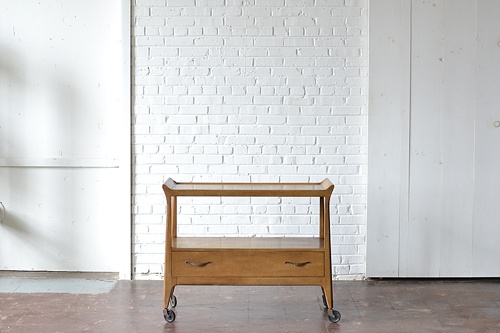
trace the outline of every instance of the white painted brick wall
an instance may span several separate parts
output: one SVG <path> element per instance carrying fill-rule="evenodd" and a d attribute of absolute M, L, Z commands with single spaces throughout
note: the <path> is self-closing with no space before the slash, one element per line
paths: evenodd
<path fill-rule="evenodd" d="M 366 208 L 368 23 L 368 0 L 135 0 L 133 6 L 133 59 L 134 229 L 134 270 L 136 279 L 158 279 L 163 271 L 165 201 L 161 185 L 169 176 L 178 181 L 316 182 L 328 177 L 336 186 L 332 200 L 332 265 L 335 279 L 360 279 L 365 275 Z M 180 198 L 180 234 L 188 235 L 272 236 L 313 235 L 318 233 L 317 202 L 308 198 Z"/>

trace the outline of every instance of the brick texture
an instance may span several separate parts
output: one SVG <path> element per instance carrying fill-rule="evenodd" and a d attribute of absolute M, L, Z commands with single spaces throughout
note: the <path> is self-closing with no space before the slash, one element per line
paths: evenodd
<path fill-rule="evenodd" d="M 366 209 L 368 22 L 368 0 L 134 0 L 133 5 L 133 137 L 134 273 L 136 279 L 159 279 L 163 273 L 165 201 L 161 185 L 169 176 L 178 181 L 316 182 L 328 177 L 336 186 L 332 199 L 332 265 L 335 279 L 359 279 L 365 276 Z M 180 233 L 186 235 L 271 236 L 315 235 L 318 231 L 318 203 L 308 198 L 181 198 L 179 215 Z"/>

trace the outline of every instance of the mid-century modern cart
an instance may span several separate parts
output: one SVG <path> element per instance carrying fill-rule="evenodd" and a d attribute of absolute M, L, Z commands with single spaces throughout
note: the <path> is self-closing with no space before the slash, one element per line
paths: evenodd
<path fill-rule="evenodd" d="M 178 303 L 173 291 L 176 285 L 188 285 L 293 286 L 321 286 L 323 293 L 323 301 L 328 311 L 328 317 L 331 322 L 337 323 L 341 317 L 340 313 L 333 309 L 333 295 L 331 265 L 330 226 L 330 197 L 335 186 L 327 179 L 319 183 L 181 183 L 169 178 L 163 185 L 167 206 L 163 313 L 166 322 L 174 322 L 176 313 L 172 310 Z M 314 197 L 319 198 L 319 237 L 177 237 L 177 198 L 182 196 L 193 197 Z"/>

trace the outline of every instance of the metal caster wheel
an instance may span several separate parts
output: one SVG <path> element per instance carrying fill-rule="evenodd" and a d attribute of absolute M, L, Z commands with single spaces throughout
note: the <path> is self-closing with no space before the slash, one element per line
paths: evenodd
<path fill-rule="evenodd" d="M 167 321 L 165 322 L 171 323 L 175 321 L 176 316 L 174 311 L 169 309 L 164 309 L 163 314 L 164 312 L 164 319 Z"/>
<path fill-rule="evenodd" d="M 341 317 L 341 315 L 339 311 L 333 309 L 328 311 L 328 316 L 329 320 L 333 323 L 338 323 L 340 321 Z"/>
<path fill-rule="evenodd" d="M 169 302 L 171 307 L 174 308 L 177 306 L 177 299 L 175 295 L 172 295 L 170 298 L 170 302 Z"/>

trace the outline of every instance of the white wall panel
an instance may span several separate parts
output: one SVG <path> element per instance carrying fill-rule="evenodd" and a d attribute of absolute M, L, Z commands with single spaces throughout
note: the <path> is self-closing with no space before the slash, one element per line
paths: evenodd
<path fill-rule="evenodd" d="M 477 84 L 476 75 L 476 34 L 477 28 L 476 1 L 460 0 L 452 3 L 444 2 L 443 35 L 443 92 L 441 114 L 441 119 L 436 119 L 441 123 L 442 133 L 442 151 L 441 156 L 442 170 L 441 183 L 442 188 L 440 232 L 440 267 L 438 276 L 450 276 L 454 277 L 471 276 L 472 272 L 473 255 L 472 246 L 474 183 L 473 169 L 474 165 L 474 139 L 476 107 L 476 88 Z"/>
<path fill-rule="evenodd" d="M 414 235 L 403 246 L 408 246 L 408 276 L 467 276 L 471 274 L 472 254 L 473 171 L 474 159 L 474 119 L 476 111 L 476 61 L 475 52 L 476 26 L 475 1 L 453 1 L 414 2 L 412 23 L 412 85 L 410 179 L 410 234 Z"/>
<path fill-rule="evenodd" d="M 27 270 L 113 271 L 125 278 L 130 276 L 130 58 L 130 3 L 124 0 L 102 1 L 53 0 L 41 1 L 28 0 L 24 1 L 0 0 L 0 200 L 5 208 L 5 219 L 0 225 L 0 269 Z"/>
<path fill-rule="evenodd" d="M 409 84 L 411 105 L 407 124 L 387 120 L 385 125 L 372 130 L 372 119 L 376 119 L 379 112 L 389 110 L 392 102 L 377 104 L 378 92 L 385 83 L 384 72 L 377 72 L 377 68 L 390 68 L 399 56 L 406 58 L 392 48 L 386 47 L 388 54 L 372 53 L 371 67 L 370 90 L 370 136 L 369 149 L 378 153 L 369 163 L 369 184 L 376 184 L 386 178 L 383 170 L 394 169 L 395 178 L 406 169 L 403 163 L 397 164 L 395 155 L 390 161 L 384 156 L 393 154 L 400 143 L 387 140 L 386 133 L 397 132 L 409 126 L 409 155 L 401 153 L 399 157 L 409 162 L 408 189 L 400 188 L 399 198 L 407 196 L 407 204 L 403 203 L 394 192 L 394 188 L 390 190 L 380 187 L 378 192 L 369 190 L 368 206 L 376 208 L 368 210 L 369 231 L 368 236 L 368 257 L 369 276 L 395 276 L 385 269 L 384 256 L 390 264 L 398 257 L 399 264 L 397 277 L 479 277 L 500 275 L 500 266 L 497 259 L 500 255 L 500 244 L 496 239 L 500 230 L 498 222 L 500 195 L 500 159 L 495 152 L 500 151 L 500 123 L 498 115 L 500 76 L 500 25 L 497 18 L 500 14 L 500 3 L 494 1 L 446 0 L 430 1 L 412 1 L 410 10 L 398 18 L 382 13 L 372 12 L 372 25 L 379 24 L 388 28 L 401 21 L 411 20 L 411 59 Z M 400 230 L 399 244 L 390 238 L 378 246 L 370 245 L 374 236 L 386 230 L 388 225 Z M 385 215 L 382 207 L 391 207 L 392 211 L 408 209 L 408 218 Z M 384 43 L 371 37 L 371 48 L 383 47 Z M 400 98 L 401 91 L 394 90 L 393 100 Z M 405 47 L 404 41 L 397 40 L 400 48 Z M 394 78 L 403 82 L 404 76 Z M 389 163 L 382 168 L 378 167 L 385 162 Z"/>
<path fill-rule="evenodd" d="M 403 253 L 407 253 L 405 265 L 401 267 L 401 274 L 431 276 L 438 275 L 440 260 L 440 232 L 442 196 L 442 186 L 441 182 L 442 172 L 441 155 L 443 147 L 442 142 L 442 133 L 441 110 L 443 103 L 443 24 L 444 12 L 443 1 L 422 2 L 415 0 L 412 4 L 411 80 L 410 146 L 409 209 L 408 232 L 411 236 L 401 245 Z"/>
<path fill-rule="evenodd" d="M 368 203 L 367 276 L 380 274 L 384 276 L 396 277 L 399 273 L 399 248 L 400 238 L 405 236 L 407 215 L 408 167 L 409 128 L 410 78 L 410 1 L 386 0 L 371 3 L 370 12 L 372 17 L 384 17 L 384 20 L 370 20 L 370 70 L 369 74 L 370 98 L 369 137 L 370 147 L 368 154 L 369 175 L 368 190 Z"/>
<path fill-rule="evenodd" d="M 493 0 L 480 0 L 478 4 L 477 55 L 478 59 L 477 72 L 477 106 L 475 140 L 476 153 L 475 166 L 474 212 L 473 251 L 474 255 L 473 268 L 474 276 L 500 276 L 500 244 L 499 240 L 500 230 L 500 103 L 500 19 L 500 2 Z"/>

